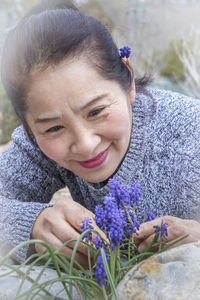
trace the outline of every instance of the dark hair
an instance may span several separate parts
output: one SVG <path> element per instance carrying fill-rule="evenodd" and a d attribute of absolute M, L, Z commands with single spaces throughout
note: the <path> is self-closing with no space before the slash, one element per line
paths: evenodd
<path fill-rule="evenodd" d="M 10 31 L 5 43 L 2 58 L 1 74 L 3 84 L 17 114 L 27 131 L 29 130 L 25 119 L 25 115 L 27 110 L 26 97 L 29 88 L 31 72 L 35 69 L 39 71 L 43 71 L 49 67 L 53 67 L 66 60 L 82 56 L 89 59 L 88 61 L 104 78 L 117 81 L 125 91 L 129 91 L 132 85 L 133 79 L 133 73 L 132 69 L 128 67 L 120 57 L 118 49 L 112 38 L 110 33 L 100 21 L 79 11 L 72 1 L 64 0 L 43 0 L 30 11 L 15 28 Z M 149 79 L 145 75 L 142 79 L 136 80 L 136 91 L 144 91 Z"/>

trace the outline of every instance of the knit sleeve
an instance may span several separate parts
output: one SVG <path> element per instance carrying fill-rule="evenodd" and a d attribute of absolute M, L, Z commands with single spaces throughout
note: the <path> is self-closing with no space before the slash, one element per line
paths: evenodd
<path fill-rule="evenodd" d="M 158 152 L 160 154 L 162 162 L 160 164 L 164 165 L 164 167 L 159 169 L 160 171 L 160 178 L 163 178 L 163 188 L 169 195 L 169 200 L 166 205 L 170 205 L 170 214 L 180 217 L 200 221 L 200 100 L 191 98 L 180 94 L 166 92 L 162 92 L 162 97 L 163 99 L 158 106 L 158 114 L 160 122 L 157 122 L 156 131 L 156 141 L 158 148 L 162 143 L 162 151 Z M 162 204 L 163 208 L 165 204 L 164 199 Z M 166 183 L 167 186 L 166 190 L 164 184 Z"/>
<path fill-rule="evenodd" d="M 13 135 L 13 142 L 0 156 L 0 243 L 7 248 L 12 248 L 20 243 L 30 239 L 32 228 L 36 218 L 43 209 L 50 206 L 49 202 L 55 192 L 67 185 L 62 179 L 56 163 L 47 158 L 40 150 L 36 144 L 31 143 L 22 127 L 16 129 Z M 21 262 L 25 260 L 27 253 L 28 247 L 26 247 L 17 252 L 16 257 L 17 261 Z"/>
<path fill-rule="evenodd" d="M 187 112 L 187 121 L 183 127 L 182 135 L 181 140 L 180 146 L 176 148 L 175 147 L 178 159 L 177 164 L 181 163 L 182 169 L 182 185 L 180 184 L 182 188 L 181 192 L 182 196 L 187 204 L 188 212 L 187 218 L 195 219 L 200 222 L 200 100 L 194 101 L 190 106 L 189 104 L 189 109 L 185 109 L 185 115 Z M 184 112 L 183 115 L 184 118 Z"/>

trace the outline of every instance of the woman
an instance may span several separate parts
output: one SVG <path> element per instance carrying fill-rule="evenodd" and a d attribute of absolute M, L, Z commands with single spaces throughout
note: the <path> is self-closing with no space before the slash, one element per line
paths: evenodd
<path fill-rule="evenodd" d="M 152 239 L 154 231 L 153 226 L 161 223 L 161 218 L 168 223 L 168 243 L 185 234 L 189 235 L 182 243 L 194 242 L 200 239 L 199 209 L 200 205 L 200 149 L 199 145 L 200 135 L 200 101 L 179 94 L 147 88 L 148 79 L 133 80 L 133 72 L 128 62 L 122 58 L 110 34 L 99 21 L 82 13 L 69 1 L 42 1 L 10 32 L 5 43 L 2 61 L 2 80 L 8 95 L 23 125 L 13 132 L 13 143 L 0 157 L 0 201 L 1 205 L 0 232 L 2 243 L 11 247 L 31 238 L 42 239 L 56 248 L 69 239 L 75 239 L 79 237 L 81 221 L 87 216 L 91 217 L 95 207 L 109 192 L 107 181 L 115 174 L 122 183 L 129 184 L 133 181 L 140 183 L 143 191 L 142 206 L 149 205 L 158 218 L 142 225 L 137 237 L 141 242 L 139 251 L 143 252 Z M 71 199 L 55 199 L 54 193 L 65 186 L 70 189 Z M 81 244 L 76 259 L 84 265 L 87 260 L 87 249 Z M 22 248 L 16 255 L 16 259 L 21 263 L 34 249 Z M 67 254 L 72 254 L 72 245 L 62 249 Z M 35 245 L 36 251 L 43 252 L 44 248 L 40 245 Z"/>

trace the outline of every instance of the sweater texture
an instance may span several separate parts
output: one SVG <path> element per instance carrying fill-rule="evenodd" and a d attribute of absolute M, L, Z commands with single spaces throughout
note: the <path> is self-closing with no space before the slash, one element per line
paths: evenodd
<path fill-rule="evenodd" d="M 191 98 L 174 92 L 148 88 L 148 94 L 137 93 L 133 108 L 133 124 L 130 145 L 122 164 L 115 175 L 122 183 L 129 184 L 133 181 L 140 184 L 143 194 L 141 202 L 143 208 L 147 205 L 151 207 L 153 212 L 157 217 L 167 215 L 200 221 L 200 100 Z M 96 205 L 101 204 L 104 198 L 109 192 L 108 184 L 89 183 L 79 177 L 45 156 L 36 144 L 31 143 L 23 127 L 19 126 L 12 135 L 13 142 L 0 156 L 0 242 L 7 247 L 12 248 L 22 242 L 29 240 L 34 222 L 41 211 L 50 205 L 49 202 L 56 191 L 67 186 L 73 199 L 93 212 Z M 15 257 L 18 262 L 24 261 L 30 249 L 23 247 L 17 252 Z"/>

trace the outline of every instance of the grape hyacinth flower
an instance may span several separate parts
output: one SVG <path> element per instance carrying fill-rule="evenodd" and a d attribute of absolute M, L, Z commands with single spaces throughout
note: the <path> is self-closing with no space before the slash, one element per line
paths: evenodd
<path fill-rule="evenodd" d="M 103 243 L 99 236 L 97 236 L 94 238 L 94 242 L 97 250 L 100 248 L 103 248 Z"/>
<path fill-rule="evenodd" d="M 123 184 L 114 176 L 111 180 L 110 178 L 108 182 L 110 189 L 110 195 L 104 197 L 103 205 L 97 205 L 95 209 L 95 217 L 94 219 L 97 225 L 106 235 L 109 241 L 109 245 L 97 235 L 94 239 L 94 244 L 96 251 L 98 251 L 97 255 L 95 275 L 100 286 L 104 286 L 106 283 L 106 277 L 107 277 L 102 255 L 98 255 L 99 251 L 104 251 L 110 272 L 111 276 L 114 280 L 116 276 L 115 272 L 119 270 L 120 266 L 120 252 L 122 249 L 129 260 L 134 255 L 137 245 L 135 244 L 133 234 L 139 230 L 140 224 L 138 220 L 137 211 L 141 211 L 140 204 L 140 199 L 142 195 L 141 188 L 139 184 L 132 182 L 130 186 Z M 151 210 L 147 207 L 145 207 L 140 214 L 147 221 L 153 220 L 155 217 Z M 87 217 L 83 222 L 81 229 L 84 231 L 89 228 L 93 229 L 92 220 Z M 162 219 L 161 230 L 159 226 L 154 226 L 156 229 L 156 234 L 161 231 L 162 235 L 167 236 L 166 222 L 165 224 Z M 87 242 L 92 240 L 92 234 L 88 233 L 85 238 Z"/>
<path fill-rule="evenodd" d="M 112 248 L 118 247 L 120 243 L 124 237 L 124 228 L 127 224 L 125 216 L 123 210 L 118 208 L 116 200 L 112 197 L 105 197 L 104 200 L 104 209 L 102 205 L 97 205 L 95 211 L 95 221 L 97 225 L 102 231 L 106 231 L 106 234 L 108 238 L 110 238 L 112 244 Z"/>
<path fill-rule="evenodd" d="M 139 203 L 141 196 L 142 198 L 142 193 L 140 184 L 133 182 L 132 182 L 130 187 L 129 189 L 129 193 L 131 201 L 131 205 L 134 206 L 132 205 L 136 206 L 140 206 L 140 201 Z"/>
<path fill-rule="evenodd" d="M 114 176 L 111 180 L 110 178 L 108 182 L 110 189 L 110 193 L 111 195 L 117 202 L 118 207 L 122 207 L 122 205 L 130 205 L 130 199 L 128 189 L 129 188 L 125 185 L 121 184 L 119 180 Z"/>
<path fill-rule="evenodd" d="M 138 229 L 139 231 L 140 226 L 140 222 L 138 222 L 136 214 L 129 209 L 128 212 L 129 216 L 131 220 L 131 223 L 130 221 L 127 227 L 126 234 L 126 238 L 130 238 L 134 232 L 135 234 Z"/>
<path fill-rule="evenodd" d="M 141 211 L 142 217 L 142 218 L 144 221 L 145 222 L 151 221 L 155 219 L 156 218 L 152 211 L 152 209 L 147 206 Z"/>
<path fill-rule="evenodd" d="M 97 235 L 94 239 L 94 243 L 97 250 L 101 248 L 107 249 L 106 248 L 110 245 L 107 243 L 104 245 L 100 237 L 98 236 Z"/>
<path fill-rule="evenodd" d="M 94 229 L 94 227 L 92 225 L 92 219 L 87 217 L 82 221 L 82 224 L 80 228 L 84 231 L 83 232 L 87 230 L 88 229 Z M 91 242 L 92 238 L 92 232 L 88 232 L 88 233 L 84 235 L 83 240 L 85 240 L 88 244 L 89 239 Z"/>
<path fill-rule="evenodd" d="M 120 48 L 120 57 L 122 58 L 127 57 L 125 58 L 129 58 L 131 52 L 131 48 L 129 46 L 125 46 L 122 48 Z"/>
<path fill-rule="evenodd" d="M 140 197 L 142 196 L 140 185 L 136 183 L 133 183 L 129 186 L 120 183 L 120 181 L 114 176 L 111 180 L 109 178 L 110 196 L 105 196 L 103 205 L 97 205 L 95 211 L 95 223 L 99 226 L 101 230 L 106 232 L 107 236 L 111 241 L 112 249 L 119 246 L 120 242 L 126 238 L 128 238 L 137 230 L 139 230 L 140 223 L 137 220 L 135 213 L 135 209 L 139 204 Z"/>
<path fill-rule="evenodd" d="M 110 189 L 110 193 L 113 198 L 117 201 L 118 207 L 122 208 L 125 206 L 131 206 L 131 207 L 140 205 L 139 201 L 142 195 L 141 188 L 139 184 L 135 183 L 131 183 L 131 185 L 130 187 L 126 185 L 120 183 L 120 181 L 114 176 L 111 180 L 110 178 L 108 182 Z"/>
<path fill-rule="evenodd" d="M 102 256 L 98 256 L 97 260 L 97 264 L 96 268 L 95 275 L 97 279 L 99 286 L 105 285 L 106 283 L 106 279 L 107 275 L 106 273 L 104 264 Z"/>
<path fill-rule="evenodd" d="M 109 179 L 109 184 L 111 197 L 112 197 L 116 200 L 118 208 L 121 209 L 124 213 L 124 217 L 126 221 L 126 227 L 125 232 L 126 238 L 130 238 L 132 234 L 136 232 L 136 230 L 139 230 L 140 224 L 137 219 L 135 212 L 135 209 L 139 207 L 140 203 L 139 202 L 142 195 L 141 188 L 139 184 L 135 183 L 131 183 L 131 185 L 129 186 L 120 183 L 120 182 L 115 176 L 111 179 Z"/>
<path fill-rule="evenodd" d="M 162 218 L 161 223 L 160 230 L 158 230 L 159 228 L 159 226 L 157 225 L 152 226 L 156 229 L 155 230 L 156 235 L 158 235 L 160 232 L 161 237 L 163 237 L 167 238 L 168 236 L 167 227 L 168 223 L 166 221 L 165 224 Z"/>

